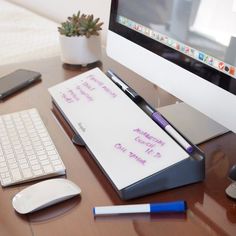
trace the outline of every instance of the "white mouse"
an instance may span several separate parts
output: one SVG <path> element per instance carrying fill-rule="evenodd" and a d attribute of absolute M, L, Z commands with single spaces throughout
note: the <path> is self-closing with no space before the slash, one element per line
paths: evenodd
<path fill-rule="evenodd" d="M 60 202 L 73 197 L 81 193 L 81 189 L 75 184 L 69 180 L 65 179 L 49 179 L 51 180 L 46 180 L 30 186 L 24 189 L 15 195 L 12 201 L 12 204 L 14 208 L 18 213 L 23 214 L 30 213 Z"/>
<path fill-rule="evenodd" d="M 234 199 L 236 199 L 236 182 L 231 183 L 228 187 L 227 187 L 225 191 L 226 191 L 226 194 L 230 197 Z"/>

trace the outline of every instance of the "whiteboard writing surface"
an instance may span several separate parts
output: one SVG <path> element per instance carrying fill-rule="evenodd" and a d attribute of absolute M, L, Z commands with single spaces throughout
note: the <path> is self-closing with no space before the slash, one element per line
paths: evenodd
<path fill-rule="evenodd" d="M 80 135 L 106 173 L 112 181 L 118 190 L 120 190 L 181 161 L 189 157 L 188 153 L 184 150 L 161 128 L 148 116 L 122 91 L 99 69 L 96 68 L 49 88 L 49 91 L 53 99 L 62 111 L 73 127 Z"/>

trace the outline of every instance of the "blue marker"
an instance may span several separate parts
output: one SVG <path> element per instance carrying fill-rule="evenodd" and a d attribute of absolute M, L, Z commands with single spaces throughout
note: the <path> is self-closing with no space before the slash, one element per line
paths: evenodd
<path fill-rule="evenodd" d="M 108 206 L 94 207 L 93 210 L 94 216 L 101 215 L 105 215 L 124 214 L 145 213 L 172 213 L 176 212 L 179 213 L 183 213 L 187 210 L 187 205 L 185 201 L 175 201 L 173 202 L 158 203 L 144 204 L 124 205 Z"/>

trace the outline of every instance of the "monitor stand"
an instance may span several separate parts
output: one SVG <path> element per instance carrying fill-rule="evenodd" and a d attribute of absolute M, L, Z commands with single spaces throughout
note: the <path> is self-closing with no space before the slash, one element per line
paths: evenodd
<path fill-rule="evenodd" d="M 194 144 L 199 144 L 216 137 L 230 131 L 219 124 L 195 109 L 186 104 L 182 102 L 158 108 L 158 111 L 169 121 L 187 138 Z"/>

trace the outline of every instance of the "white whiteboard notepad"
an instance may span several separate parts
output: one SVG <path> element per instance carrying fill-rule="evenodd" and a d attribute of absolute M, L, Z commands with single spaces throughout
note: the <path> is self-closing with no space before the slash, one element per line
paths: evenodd
<path fill-rule="evenodd" d="M 63 112 L 74 128 L 81 136 L 95 157 L 112 181 L 119 191 L 120 190 L 132 184 L 181 161 L 190 156 L 164 131 L 149 117 L 122 91 L 99 69 L 96 68 L 82 74 L 50 88 L 49 91 L 53 99 Z"/>

